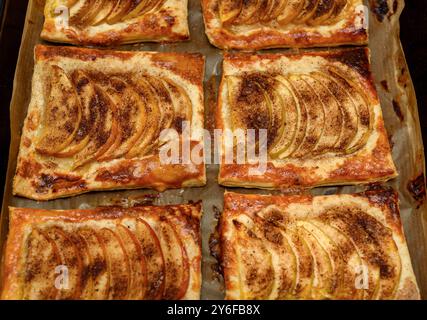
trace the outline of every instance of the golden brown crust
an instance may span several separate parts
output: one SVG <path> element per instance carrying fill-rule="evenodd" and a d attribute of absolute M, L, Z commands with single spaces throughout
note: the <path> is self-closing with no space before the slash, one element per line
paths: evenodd
<path fill-rule="evenodd" d="M 299 54 L 265 54 L 261 55 L 239 54 L 225 54 L 216 117 L 217 127 L 221 129 L 267 129 L 268 160 L 262 175 L 250 174 L 253 169 L 260 168 L 264 169 L 260 164 L 241 164 L 226 162 L 223 157 L 219 175 L 219 182 L 224 185 L 276 189 L 291 187 L 308 188 L 325 185 L 356 184 L 387 180 L 396 177 L 397 173 L 390 152 L 390 147 L 382 117 L 381 109 L 369 66 L 369 49 L 358 48 L 310 52 Z M 292 116 L 295 110 L 285 109 L 282 121 L 279 111 L 275 111 L 273 101 L 278 96 L 287 100 L 281 104 L 279 99 L 278 107 L 282 106 L 297 108 L 298 115 Z M 272 115 L 261 121 L 260 114 Z M 255 102 L 248 100 L 252 96 L 260 101 Z M 268 99 L 263 96 L 263 92 L 267 94 Z M 277 127 L 279 121 L 284 122 Z M 224 144 L 222 152 L 226 152 Z M 323 112 L 319 110 L 323 105 Z"/>
<path fill-rule="evenodd" d="M 14 184 L 14 194 L 40 200 L 46 200 L 98 190 L 150 187 L 160 190 L 203 185 L 206 181 L 204 163 L 166 163 L 162 161 L 159 152 L 159 138 L 163 129 L 174 129 L 178 137 L 184 137 L 182 122 L 188 120 L 191 132 L 191 146 L 197 145 L 204 140 L 195 133 L 203 129 L 203 92 L 204 58 L 197 54 L 138 52 L 126 52 L 65 47 L 52 47 L 39 45 L 35 50 L 35 69 L 33 80 L 32 97 L 24 125 Z"/>
<path fill-rule="evenodd" d="M 316 23 L 311 23 L 312 18 L 308 19 L 299 19 L 296 15 L 294 20 L 284 19 L 280 24 L 279 19 L 285 15 L 289 17 L 289 7 L 296 3 L 301 4 L 305 1 L 294 0 L 287 2 L 287 8 L 280 11 L 281 15 L 268 14 L 269 19 L 265 19 L 262 8 L 257 8 L 256 13 L 251 14 L 253 19 L 241 19 L 237 18 L 227 22 L 225 17 L 221 19 L 219 11 L 223 2 L 226 6 L 227 0 L 202 0 L 203 14 L 206 28 L 206 32 L 211 43 L 216 46 L 223 49 L 239 49 L 251 51 L 268 48 L 293 47 L 334 46 L 348 44 L 366 44 L 368 39 L 365 8 L 362 0 L 336 0 L 336 8 L 344 4 L 333 19 L 326 19 L 322 22 Z M 262 1 L 244 1 L 242 6 L 263 4 L 267 2 L 275 2 L 274 0 L 266 0 Z M 234 11 L 244 13 L 241 6 Z M 317 5 L 318 0 L 314 0 L 309 2 Z M 279 8 L 280 4 L 275 5 Z M 324 7 L 320 4 L 319 8 Z M 277 2 L 285 2 L 278 0 Z"/>
<path fill-rule="evenodd" d="M 57 211 L 38 209 L 10 208 L 10 217 L 9 234 L 6 246 L 2 281 L 3 287 L 1 299 L 167 299 L 199 299 L 201 286 L 201 241 L 200 233 L 201 203 L 188 205 L 150 206 L 130 208 L 108 207 L 89 210 L 69 210 Z M 42 235 L 55 246 L 59 264 L 51 266 L 65 265 L 69 270 L 70 279 L 69 284 L 71 290 L 57 290 L 53 284 L 48 281 L 55 271 L 44 267 L 52 264 L 42 260 L 50 250 L 45 246 L 36 246 L 43 241 Z M 173 249 L 169 249 L 169 241 L 173 241 L 171 237 L 175 237 L 177 243 L 170 243 Z M 176 268 L 174 274 L 170 273 L 171 268 Z M 71 250 L 75 245 L 78 251 Z M 168 264 L 169 271 L 164 268 Z M 35 260 L 32 256 L 41 258 Z"/>
<path fill-rule="evenodd" d="M 66 11 L 66 1 L 48 0 L 45 5 L 45 20 L 41 36 L 45 40 L 56 42 L 69 43 L 80 45 L 110 46 L 120 44 L 149 41 L 160 42 L 171 42 L 189 40 L 187 0 L 153 0 L 145 1 L 147 4 L 145 9 L 133 11 L 133 5 L 142 5 L 144 1 L 134 1 L 130 0 L 120 1 L 129 7 L 111 19 L 113 11 L 109 16 L 107 11 L 103 20 L 100 16 L 102 10 L 98 10 L 98 16 L 94 16 L 97 5 L 89 2 L 95 2 L 105 9 L 110 4 L 102 4 L 103 0 L 86 1 L 89 8 L 79 7 L 83 1 L 76 2 Z M 65 14 L 68 18 L 68 27 L 63 27 L 61 19 Z M 82 13 L 76 12 L 79 8 Z"/>
<path fill-rule="evenodd" d="M 224 210 L 220 223 L 221 251 L 221 261 L 224 272 L 227 299 L 249 299 L 253 298 L 270 299 L 284 298 L 291 299 L 421 299 L 413 271 L 399 214 L 397 193 L 391 190 L 372 190 L 364 193 L 349 195 L 313 196 L 299 195 L 281 196 L 248 195 L 233 193 L 225 193 Z M 257 295 L 259 287 L 256 279 L 245 278 L 245 270 L 251 268 L 251 262 L 241 260 L 236 252 L 240 250 L 238 237 L 242 235 L 238 230 L 241 225 L 247 226 L 248 232 L 244 236 L 247 241 L 260 241 L 273 259 L 271 265 L 273 269 L 270 290 L 264 295 Z M 366 286 L 356 287 L 359 282 L 357 267 L 366 266 Z M 308 248 L 313 259 L 308 259 L 302 255 L 304 247 Z M 285 289 L 280 286 L 287 278 L 291 284 Z M 253 250 L 253 255 L 258 257 L 263 251 Z M 302 241 L 305 245 L 299 246 L 297 241 Z M 283 275 L 283 267 L 288 271 Z"/>

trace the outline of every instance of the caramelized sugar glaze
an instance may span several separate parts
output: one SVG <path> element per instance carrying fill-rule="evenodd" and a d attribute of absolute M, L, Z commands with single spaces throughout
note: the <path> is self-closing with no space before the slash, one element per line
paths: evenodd
<path fill-rule="evenodd" d="M 155 154 L 158 146 L 158 140 L 161 130 L 171 128 L 181 133 L 183 121 L 191 122 L 192 112 L 192 104 L 185 90 L 171 80 L 165 78 L 146 75 L 122 74 L 111 74 L 99 72 L 80 70 L 75 70 L 68 74 L 57 65 L 51 65 L 52 71 L 48 73 L 48 77 L 45 94 L 47 102 L 41 124 L 41 128 L 36 144 L 36 150 L 41 155 L 56 158 L 71 158 L 75 169 L 94 161 L 102 162 L 120 158 L 141 158 Z"/>
<path fill-rule="evenodd" d="M 22 243 L 20 265 L 16 267 L 18 273 L 14 279 L 16 287 L 14 292 L 3 291 L 3 297 L 37 300 L 42 299 L 125 299 L 138 300 L 198 298 L 200 293 L 200 239 L 199 235 L 200 215 L 200 204 L 179 206 L 134 208 L 130 209 L 110 208 L 82 211 L 68 211 L 67 213 L 43 211 L 33 213 L 23 209 L 12 209 L 12 215 L 31 218 L 31 214 L 40 214 L 44 220 L 25 224 L 26 231 L 20 235 Z M 58 266 L 66 266 L 68 273 L 68 288 L 59 286 L 58 277 L 64 270 L 57 270 Z"/>
<path fill-rule="evenodd" d="M 374 202 L 367 206 L 363 196 L 336 196 L 312 198 L 305 196 L 284 197 L 264 196 L 248 196 L 236 194 L 226 194 L 224 217 L 220 227 L 221 238 L 222 262 L 225 272 L 228 299 L 394 299 L 407 294 L 404 282 L 409 281 L 407 277 L 414 279 L 411 266 L 408 273 L 406 244 L 402 241 L 403 233 L 400 223 L 397 208 L 391 209 L 397 202 L 397 194 L 389 192 L 367 195 L 391 203 L 391 207 L 381 213 Z M 412 298 L 419 298 L 415 282 L 412 285 Z"/>

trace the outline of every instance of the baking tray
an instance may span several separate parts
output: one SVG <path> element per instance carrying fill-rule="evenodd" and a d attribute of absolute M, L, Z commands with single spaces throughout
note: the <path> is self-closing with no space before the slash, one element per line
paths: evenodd
<path fill-rule="evenodd" d="M 425 161 L 416 99 L 414 89 L 399 38 L 399 18 L 404 6 L 404 0 L 370 0 L 369 7 L 370 48 L 372 53 L 372 69 L 392 147 L 393 158 L 399 171 L 399 177 L 381 186 L 394 188 L 399 191 L 401 214 L 414 269 L 423 298 L 427 300 L 427 205 L 425 201 Z M 13 95 L 10 107 L 11 140 L 8 169 L 0 225 L 0 246 L 4 247 L 8 229 L 8 206 L 55 209 L 92 208 L 98 206 L 120 205 L 129 206 L 151 203 L 158 205 L 182 203 L 203 200 L 204 215 L 202 220 L 203 274 L 202 299 L 222 299 L 224 295 L 223 283 L 217 272 L 217 262 L 209 253 L 209 238 L 215 228 L 219 214 L 222 209 L 224 188 L 219 186 L 217 182 L 218 165 L 207 165 L 208 185 L 202 188 L 171 190 L 161 193 L 150 190 L 115 191 L 90 193 L 74 197 L 46 202 L 39 202 L 12 196 L 12 184 L 18 153 L 21 130 L 30 100 L 33 65 L 33 50 L 35 45 L 43 42 L 39 37 L 43 22 L 43 0 L 29 0 L 25 24 L 15 77 Z M 205 35 L 200 0 L 189 0 L 189 17 L 191 41 L 173 44 L 158 44 L 154 43 L 122 46 L 114 48 L 120 50 L 143 50 L 154 51 L 199 52 L 206 56 L 205 100 L 206 127 L 212 129 L 215 123 L 211 117 L 216 106 L 216 95 L 221 71 L 222 51 L 210 45 Z M 315 194 L 354 193 L 374 186 L 346 186 L 338 187 L 317 188 L 307 192 Z M 261 190 L 233 189 L 245 193 L 269 193 Z"/>

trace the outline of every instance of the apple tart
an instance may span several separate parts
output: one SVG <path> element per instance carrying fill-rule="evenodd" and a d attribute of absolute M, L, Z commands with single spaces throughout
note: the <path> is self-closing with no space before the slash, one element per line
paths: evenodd
<path fill-rule="evenodd" d="M 219 230 L 221 249 L 220 255 L 225 281 L 226 299 L 419 299 L 420 295 L 414 274 L 399 214 L 397 193 L 391 190 L 374 190 L 362 194 L 321 196 L 297 195 L 280 196 L 249 195 L 226 193 L 223 213 L 220 221 Z"/>
<path fill-rule="evenodd" d="M 165 143 L 161 135 L 166 130 L 174 132 L 178 141 L 185 141 L 192 146 L 203 146 L 203 90 L 204 58 L 198 54 L 109 51 L 68 47 L 53 47 L 38 45 L 35 50 L 35 65 L 32 86 L 32 95 L 23 129 L 14 184 L 14 194 L 37 200 L 46 200 L 98 190 L 150 187 L 161 191 L 167 188 L 176 188 L 205 185 L 206 179 L 204 161 L 168 161 L 162 158 L 159 150 Z"/>
<path fill-rule="evenodd" d="M 86 210 L 76 210 L 58 211 L 38 209 L 10 208 L 10 229 L 5 252 L 2 299 L 25 299 L 36 300 L 65 299 L 103 300 L 112 299 L 142 300 L 167 299 L 199 299 L 201 284 L 201 240 L 200 233 L 201 203 L 160 207 L 150 206 L 129 208 L 109 207 Z"/>
<path fill-rule="evenodd" d="M 246 153 L 249 157 L 250 140 L 254 142 L 259 151 L 263 145 L 265 157 L 253 162 L 248 161 L 238 162 L 236 147 L 239 142 L 234 144 L 234 150 L 222 143 L 222 158 L 219 176 L 219 183 L 226 186 L 255 187 L 269 189 L 277 189 L 293 187 L 303 188 L 330 185 L 361 184 L 387 180 L 398 176 L 392 158 L 387 133 L 384 126 L 381 108 L 369 68 L 369 51 L 365 48 L 356 48 L 324 51 L 317 51 L 293 54 L 224 54 L 223 73 L 218 101 L 217 116 L 217 128 L 234 133 L 239 131 L 248 132 L 250 128 L 258 132 L 262 129 L 267 130 L 267 138 L 251 140 L 246 136 Z M 227 154 L 233 153 L 232 161 L 225 159 Z"/>
<path fill-rule="evenodd" d="M 368 40 L 367 29 L 367 11 L 362 0 L 202 0 L 203 14 L 208 38 L 213 45 L 223 49 L 257 50 L 265 48 L 291 47 L 330 46 L 349 44 L 366 44 Z"/>
<path fill-rule="evenodd" d="M 46 0 L 44 12 L 45 20 L 41 37 L 48 41 L 87 45 L 108 46 L 127 43 L 134 43 L 146 41 L 163 42 L 171 42 L 189 40 L 187 0 Z"/>

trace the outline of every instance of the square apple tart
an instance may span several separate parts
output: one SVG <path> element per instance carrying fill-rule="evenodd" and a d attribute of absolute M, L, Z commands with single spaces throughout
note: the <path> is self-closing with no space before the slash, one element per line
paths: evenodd
<path fill-rule="evenodd" d="M 108 207 L 86 210 L 63 210 L 59 211 L 39 209 L 10 208 L 10 230 L 6 246 L 3 273 L 2 299 L 56 300 L 60 299 L 111 300 L 199 299 L 201 284 L 201 240 L 200 233 L 201 203 L 196 204 L 165 206 L 147 206 L 130 208 Z"/>
<path fill-rule="evenodd" d="M 252 158 L 255 162 L 247 160 L 239 162 L 237 146 L 241 139 L 232 145 L 222 142 L 221 147 L 222 152 L 219 176 L 219 183 L 226 186 L 271 189 L 300 188 L 311 188 L 316 186 L 358 184 L 384 181 L 398 176 L 393 162 L 387 133 L 384 126 L 381 108 L 369 68 L 369 51 L 365 48 L 355 48 L 301 53 L 267 54 L 225 54 L 217 111 L 217 128 L 237 136 L 236 132 L 242 131 L 247 135 L 245 151 L 248 159 L 251 143 L 260 151 L 264 150 L 265 157 Z M 257 137 L 251 140 L 246 132 L 267 130 L 266 138 Z M 232 159 L 227 155 L 232 153 Z"/>
<path fill-rule="evenodd" d="M 226 299 L 401 299 L 420 299 L 419 291 L 413 270 L 399 214 L 397 193 L 391 190 L 378 190 L 352 195 L 335 195 L 325 196 L 293 195 L 283 196 L 249 195 L 226 193 L 223 213 L 219 224 L 220 254 L 225 281 Z"/>
<path fill-rule="evenodd" d="M 367 28 L 368 22 L 368 10 L 363 4 L 363 0 L 202 0 L 203 13 L 207 35 L 211 43 L 219 48 L 226 49 L 256 50 L 268 48 L 291 47 L 306 47 L 335 46 L 347 44 L 366 44 L 368 40 Z"/>
<path fill-rule="evenodd" d="M 97 190 L 140 188 L 154 188 L 161 191 L 167 189 L 205 185 L 206 179 L 204 161 L 181 161 L 183 157 L 173 160 L 162 156 L 161 149 L 167 141 L 167 136 L 162 137 L 163 132 L 171 132 L 176 134 L 168 136 L 193 147 L 203 147 L 203 93 L 204 57 L 198 54 L 113 51 L 39 45 L 35 49 L 35 62 L 31 99 L 24 124 L 13 187 L 14 194 L 37 200 L 47 200 Z"/>
<path fill-rule="evenodd" d="M 188 0 L 46 0 L 44 12 L 45 20 L 41 36 L 44 40 L 82 45 L 110 46 L 120 44 L 150 41 L 155 42 L 172 42 L 189 40 L 189 31 L 187 18 L 188 12 Z"/>

